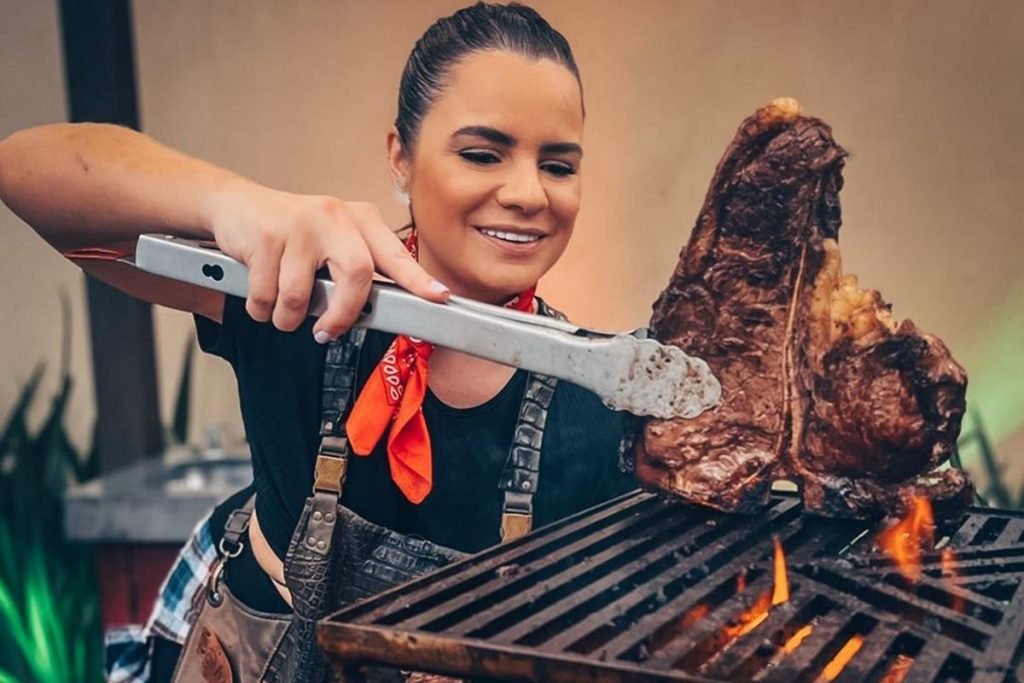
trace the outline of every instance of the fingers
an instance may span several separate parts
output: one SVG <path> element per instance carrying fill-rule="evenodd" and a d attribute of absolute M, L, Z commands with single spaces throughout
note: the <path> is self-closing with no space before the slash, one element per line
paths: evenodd
<path fill-rule="evenodd" d="M 321 343 L 336 338 L 349 329 L 361 313 L 369 293 L 374 271 L 374 264 L 369 250 L 357 231 L 340 231 L 332 239 L 331 250 L 326 263 L 335 285 L 325 311 L 313 326 L 314 337 Z"/>
<path fill-rule="evenodd" d="M 250 272 L 246 311 L 258 322 L 272 322 L 279 330 L 292 331 L 298 328 L 308 314 L 315 274 L 319 266 L 327 265 L 335 284 L 325 311 L 312 326 L 317 342 L 324 343 L 339 336 L 352 326 L 362 311 L 376 270 L 388 276 L 404 288 L 428 300 L 442 302 L 448 300 L 449 290 L 420 267 L 384 222 L 379 210 L 372 204 L 342 201 L 335 198 L 288 195 L 276 192 L 260 215 L 261 228 L 255 230 L 240 220 L 216 232 L 223 249 L 229 253 L 238 252 L 252 254 L 246 259 Z"/>
<path fill-rule="evenodd" d="M 437 302 L 445 302 L 450 294 L 448 288 L 428 273 L 418 264 L 395 234 L 383 222 L 363 226 L 363 236 L 378 270 L 404 288 L 425 299 Z"/>
<path fill-rule="evenodd" d="M 270 320 L 277 300 L 280 260 L 282 247 L 272 243 L 265 243 L 261 248 L 256 250 L 248 262 L 249 272 L 249 292 L 246 303 L 246 310 L 251 318 L 259 322 L 266 322 Z"/>
<path fill-rule="evenodd" d="M 307 240 L 302 238 L 301 233 L 288 240 L 281 258 L 276 302 L 273 310 L 272 321 L 276 328 L 286 331 L 294 331 L 307 316 L 313 283 L 317 266 L 316 254 L 310 247 Z"/>

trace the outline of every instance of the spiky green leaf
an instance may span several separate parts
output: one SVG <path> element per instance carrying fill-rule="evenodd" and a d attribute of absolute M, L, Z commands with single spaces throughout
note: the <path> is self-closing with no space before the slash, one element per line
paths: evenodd
<path fill-rule="evenodd" d="M 0 683 L 22 683 L 16 678 L 11 674 L 3 670 L 0 670 Z"/>
<path fill-rule="evenodd" d="M 175 404 L 172 425 L 172 436 L 177 443 L 182 444 L 186 442 L 188 438 L 191 389 L 193 369 L 194 341 L 190 335 L 186 344 Z"/>

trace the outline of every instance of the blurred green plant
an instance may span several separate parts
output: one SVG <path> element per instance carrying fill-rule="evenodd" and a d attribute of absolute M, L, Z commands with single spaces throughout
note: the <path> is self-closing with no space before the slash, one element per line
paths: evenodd
<path fill-rule="evenodd" d="M 988 431 L 977 410 L 968 410 L 967 416 L 971 422 L 970 430 L 965 429 L 961 435 L 953 455 L 950 460 L 952 466 L 966 471 L 961 454 L 966 451 L 974 453 L 980 462 L 986 485 L 982 488 L 975 475 L 975 482 L 978 487 L 977 498 L 979 504 L 1006 509 L 1024 509 L 1024 486 L 1015 492 L 1011 490 L 1005 471 L 996 454 Z"/>
<path fill-rule="evenodd" d="M 93 545 L 69 541 L 64 534 L 63 499 L 68 484 L 85 482 L 99 474 L 98 443 L 94 432 L 90 451 L 81 454 L 68 439 L 64 421 L 72 389 L 70 373 L 70 301 L 61 291 L 62 333 L 60 384 L 39 431 L 31 432 L 28 416 L 36 399 L 45 368 L 41 363 L 32 372 L 0 432 L 0 635 L 0 679 L 0 683 L 90 683 L 102 681 L 102 637 Z M 168 443 L 185 444 L 189 430 L 190 400 L 194 359 L 194 340 L 190 337 L 186 345 L 171 424 L 166 429 Z"/>
<path fill-rule="evenodd" d="M 175 402 L 172 420 L 169 430 L 168 441 L 173 444 L 185 444 L 188 438 L 189 426 L 189 420 L 191 412 L 190 401 L 191 393 L 195 343 L 193 337 L 189 336 L 185 347 L 184 354 Z"/>
<path fill-rule="evenodd" d="M 999 443 L 1024 429 L 1024 364 L 1021 349 L 1024 342 L 1024 273 L 1005 283 L 1001 301 L 994 301 L 989 318 L 969 331 L 975 338 L 973 343 L 966 345 L 962 360 L 965 367 L 970 368 L 967 395 L 967 404 L 976 408 L 982 405 L 985 418 L 985 431 L 990 443 Z M 972 467 L 976 464 L 974 458 L 981 453 L 965 453 L 965 460 Z"/>
<path fill-rule="evenodd" d="M 60 294 L 63 322 L 61 373 L 58 388 L 40 428 L 33 433 L 27 417 L 36 400 L 45 366 L 36 366 L 0 431 L 0 633 L 0 683 L 89 683 L 102 680 L 102 642 L 94 566 L 94 548 L 90 545 L 70 542 L 63 533 L 63 494 L 69 482 L 82 482 L 98 473 L 96 449 L 80 454 L 69 440 L 63 424 L 73 384 L 69 372 L 70 336 L 70 305 L 65 294 Z"/>

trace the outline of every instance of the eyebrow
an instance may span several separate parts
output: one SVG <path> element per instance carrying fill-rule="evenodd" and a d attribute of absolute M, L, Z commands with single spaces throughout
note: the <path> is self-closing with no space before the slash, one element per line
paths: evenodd
<path fill-rule="evenodd" d="M 515 147 L 518 141 L 509 134 L 494 128 L 487 126 L 474 125 L 460 128 L 452 134 L 453 138 L 462 135 L 479 137 L 496 144 L 508 147 Z M 583 151 L 579 144 L 568 142 L 551 142 L 542 144 L 540 151 L 547 154 L 561 154 L 576 153 L 582 155 Z"/>

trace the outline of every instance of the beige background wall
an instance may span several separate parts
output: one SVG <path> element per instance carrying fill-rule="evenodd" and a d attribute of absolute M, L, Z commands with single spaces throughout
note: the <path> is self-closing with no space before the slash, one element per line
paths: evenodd
<path fill-rule="evenodd" d="M 69 426 L 78 445 L 87 443 L 95 414 L 93 406 L 93 384 L 85 307 L 85 294 L 81 272 L 51 250 L 0 203 L 0 385 L 0 415 L 4 420 L 35 365 L 45 361 L 47 368 L 32 417 L 35 423 L 41 420 L 59 377 L 61 322 L 59 294 L 63 289 L 69 296 L 73 313 L 71 371 L 75 381 Z M 63 120 L 66 115 L 62 60 L 56 3 L 21 0 L 0 0 L 0 138 L 21 127 Z"/>
<path fill-rule="evenodd" d="M 999 436 L 1004 457 L 1024 450 L 1024 299 L 1020 215 L 1024 215 L 1024 3 L 1005 1 L 744 2 L 538 0 L 534 3 L 572 42 L 582 71 L 588 112 L 583 212 L 567 255 L 542 286 L 542 293 L 581 323 L 612 328 L 642 325 L 688 234 L 714 166 L 737 125 L 751 110 L 777 96 L 791 96 L 833 125 L 837 139 L 849 149 L 841 240 L 845 265 L 894 303 L 894 312 L 943 337 L 971 375 L 970 397 Z M 397 226 L 405 218 L 388 185 L 382 139 L 394 115 L 398 77 L 412 43 L 433 19 L 464 4 L 445 1 L 362 2 L 246 0 L 156 2 L 136 2 L 137 60 L 143 130 L 174 146 L 282 188 L 376 201 Z M 78 307 L 74 369 L 81 379 L 71 422 L 77 439 L 84 440 L 91 420 L 91 390 L 76 273 L 47 251 L 10 213 L 0 207 L 3 337 L 0 347 L 0 410 L 10 404 L 16 387 L 36 358 L 56 359 L 56 286 L 69 283 Z M 61 120 L 63 97 L 54 9 L 46 1 L 0 0 L 0 136 L 24 125 Z M 196 389 L 197 421 L 238 421 L 230 374 L 217 360 L 203 359 Z M 187 316 L 164 310 L 157 315 L 163 404 L 168 413 L 182 347 L 192 330 Z"/>

